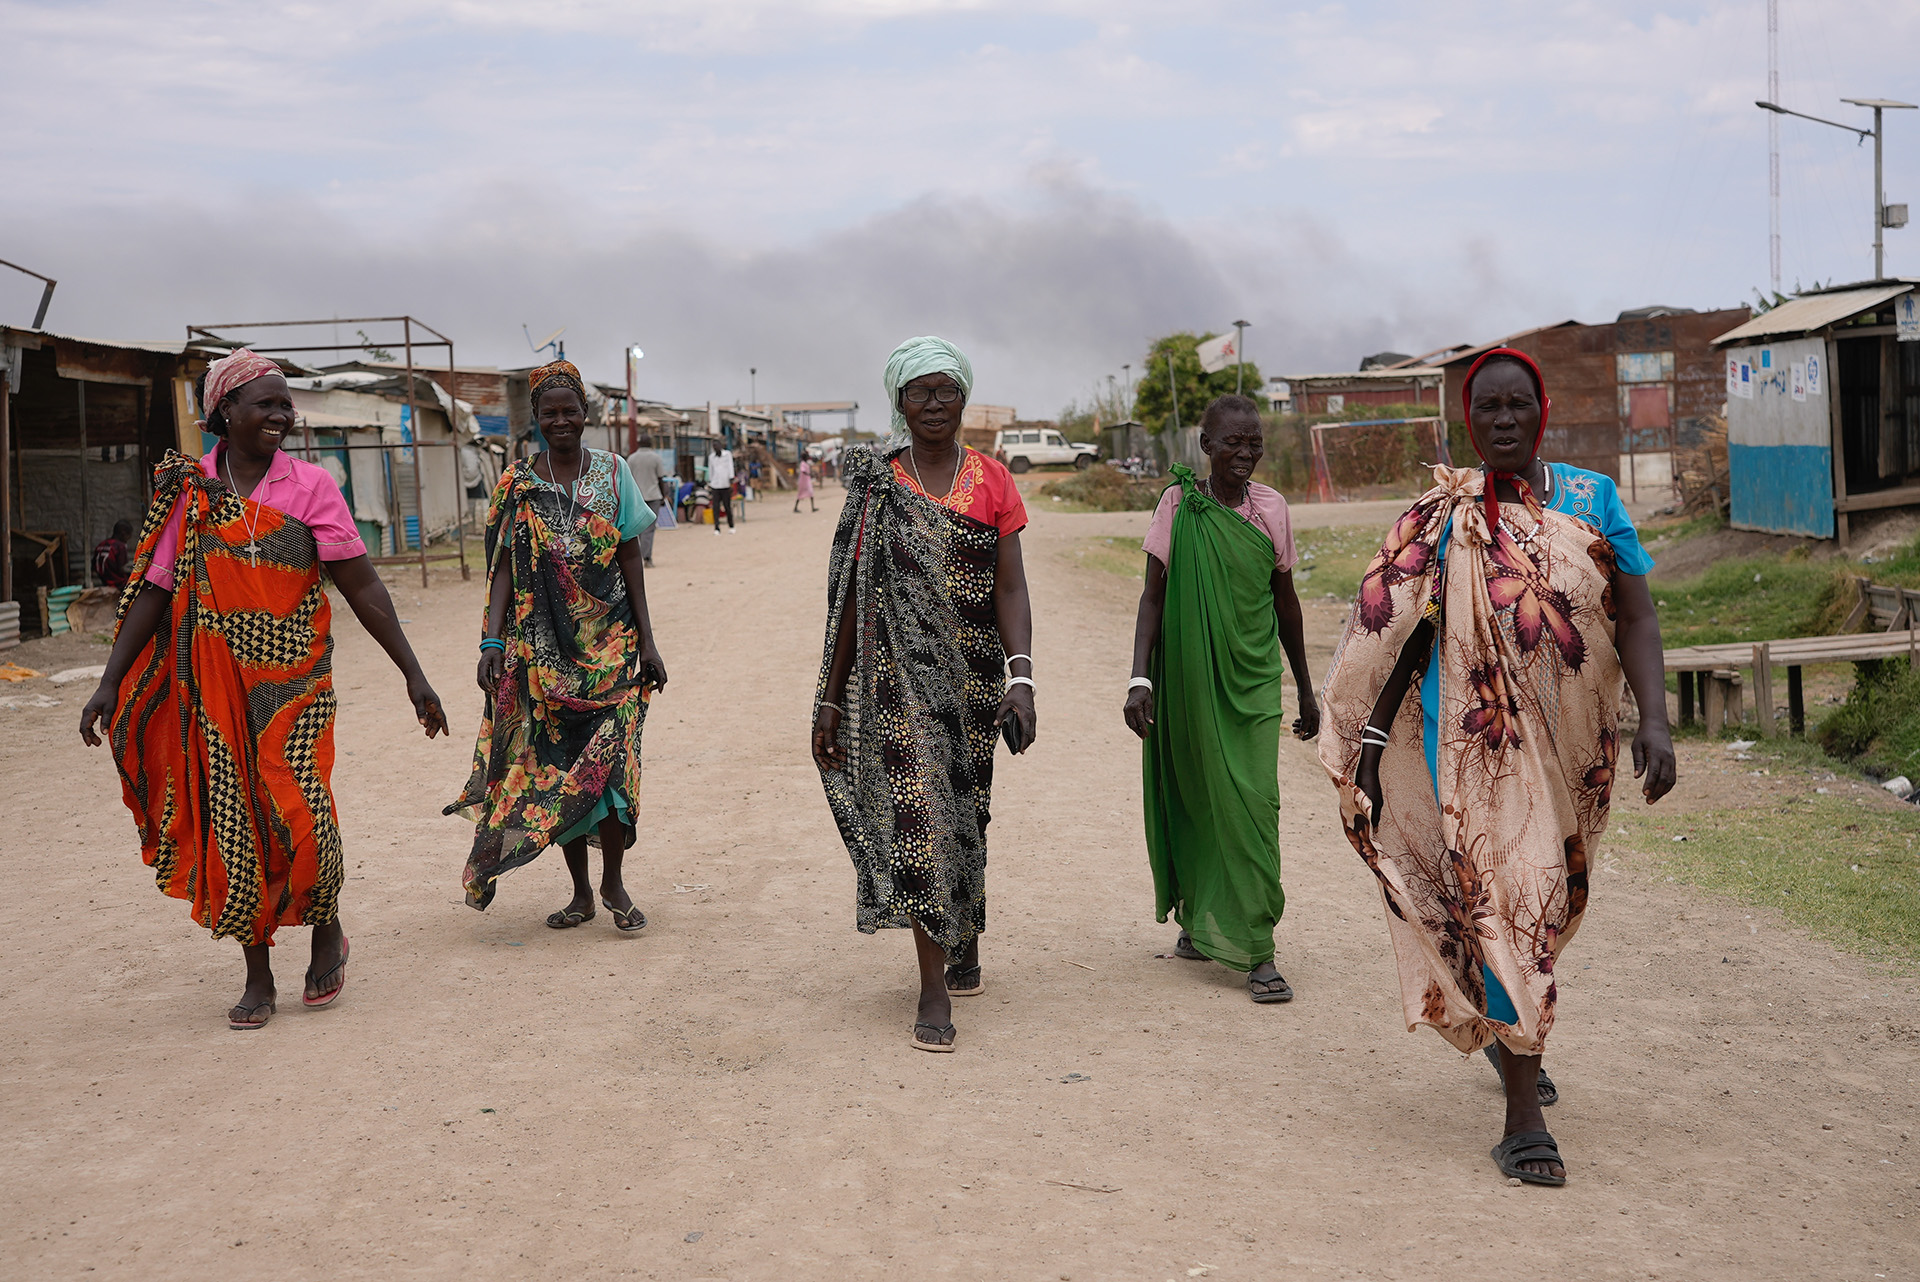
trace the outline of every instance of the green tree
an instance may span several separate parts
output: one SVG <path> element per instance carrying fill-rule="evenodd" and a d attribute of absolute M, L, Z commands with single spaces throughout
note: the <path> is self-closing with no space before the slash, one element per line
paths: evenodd
<path fill-rule="evenodd" d="M 1174 427 L 1174 398 L 1170 391 L 1177 393 L 1179 426 L 1196 428 L 1206 407 L 1216 396 L 1235 393 L 1237 383 L 1247 395 L 1258 399 L 1264 382 L 1257 366 L 1249 361 L 1240 367 L 1230 365 L 1215 374 L 1203 372 L 1197 351 L 1198 345 L 1217 336 L 1211 332 L 1199 335 L 1180 331 L 1156 340 L 1152 345 L 1144 363 L 1144 374 L 1135 385 L 1134 418 L 1156 435 Z M 1172 382 L 1168 379 L 1171 356 Z"/>

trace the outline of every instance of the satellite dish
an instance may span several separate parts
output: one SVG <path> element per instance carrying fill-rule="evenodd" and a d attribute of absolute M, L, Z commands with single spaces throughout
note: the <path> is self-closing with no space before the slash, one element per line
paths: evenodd
<path fill-rule="evenodd" d="M 523 323 L 523 333 L 527 334 L 530 347 L 535 353 L 539 352 L 555 345 L 560 337 L 566 331 L 564 326 L 552 333 L 538 343 L 534 343 L 526 326 Z"/>

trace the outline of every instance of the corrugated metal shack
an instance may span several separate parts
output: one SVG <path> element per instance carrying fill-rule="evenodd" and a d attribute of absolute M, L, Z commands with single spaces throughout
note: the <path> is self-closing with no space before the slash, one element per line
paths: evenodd
<path fill-rule="evenodd" d="M 5 432 L 0 447 L 0 561 L 5 567 L 4 595 L 22 603 L 22 619 L 38 619 L 37 589 L 91 583 L 90 551 L 124 518 L 138 529 L 150 496 L 152 467 L 171 446 L 199 454 L 190 400 L 185 407 L 189 432 L 183 433 L 176 412 L 177 395 L 206 362 L 177 342 L 126 342 L 88 339 L 37 330 L 0 326 L 0 393 L 6 397 Z"/>
<path fill-rule="evenodd" d="M 1849 513 L 1890 507 L 1920 505 L 1920 290 L 1920 279 L 1892 279 L 1837 286 L 1803 294 L 1717 336 L 1720 388 L 1727 407 L 1731 523 L 1740 528 L 1849 540 Z"/>

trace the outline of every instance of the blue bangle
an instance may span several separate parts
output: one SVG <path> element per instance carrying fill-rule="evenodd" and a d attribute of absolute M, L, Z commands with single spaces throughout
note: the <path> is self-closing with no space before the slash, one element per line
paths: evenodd
<path fill-rule="evenodd" d="M 506 647 L 503 639 L 492 637 L 485 637 L 480 643 L 480 648 L 483 652 L 489 649 L 496 649 L 504 652 Z"/>

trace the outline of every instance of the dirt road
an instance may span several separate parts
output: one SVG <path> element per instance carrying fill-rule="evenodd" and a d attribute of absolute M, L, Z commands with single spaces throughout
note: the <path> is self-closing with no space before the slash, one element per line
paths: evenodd
<path fill-rule="evenodd" d="M 557 853 L 510 878 L 485 916 L 459 903 L 468 829 L 439 813 L 466 775 L 479 699 L 471 684 L 480 585 L 393 575 L 402 615 L 457 723 L 453 742 L 420 740 L 394 674 L 346 611 L 337 610 L 340 756 L 335 781 L 348 848 L 351 982 L 335 1009 L 309 1013 L 291 1001 L 262 1033 L 228 1032 L 222 1015 L 241 987 L 238 949 L 211 944 L 143 870 L 110 761 L 72 731 L 85 687 L 28 683 L 61 705 L 0 711 L 4 1094 L 0 1099 L 0 1271 L 11 1277 L 789 1278 L 894 1276 L 1047 1279 L 1507 1276 L 1594 1279 L 1912 1278 L 1920 1273 L 1920 1036 L 1913 987 L 1730 902 L 1699 897 L 1621 853 L 1599 864 L 1588 922 L 1571 951 L 1550 1064 L 1563 1098 L 1547 1115 L 1571 1167 L 1565 1190 L 1507 1187 L 1486 1154 L 1499 1133 L 1499 1095 L 1489 1066 L 1403 1029 L 1377 894 L 1337 829 L 1331 793 L 1307 745 L 1282 745 L 1283 849 L 1289 898 L 1278 960 L 1300 996 L 1288 1007 L 1255 1007 L 1229 971 L 1163 958 L 1175 930 L 1156 924 L 1139 826 L 1138 748 L 1120 719 L 1136 585 L 1073 563 L 1082 537 L 1143 530 L 1145 515 L 1063 516 L 1040 509 L 1024 542 L 1035 602 L 1040 741 L 997 776 L 985 997 L 956 1003 L 957 1054 L 913 1052 L 911 941 L 854 931 L 851 876 L 802 745 L 823 617 L 825 556 L 838 489 L 815 516 L 760 502 L 737 535 L 663 534 L 649 587 L 672 680 L 646 726 L 645 834 L 628 882 L 653 925 L 626 939 L 607 920 L 559 933 L 541 922 L 567 895 Z M 277 968 L 283 996 L 298 993 L 306 932 L 286 931 Z M 1317 677 L 1341 611 L 1310 605 Z"/>

